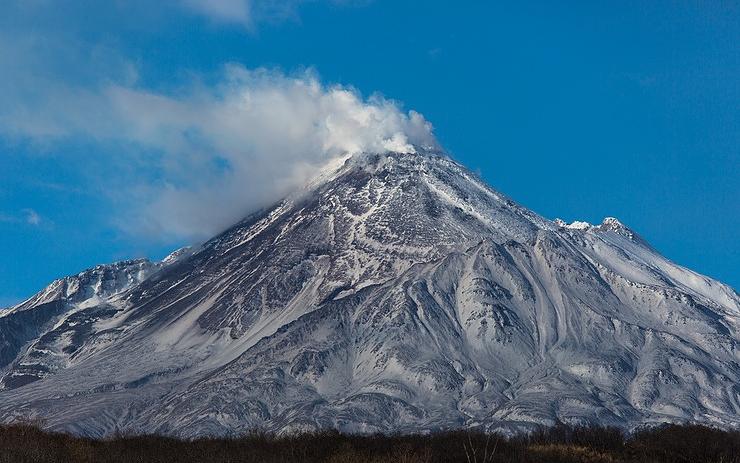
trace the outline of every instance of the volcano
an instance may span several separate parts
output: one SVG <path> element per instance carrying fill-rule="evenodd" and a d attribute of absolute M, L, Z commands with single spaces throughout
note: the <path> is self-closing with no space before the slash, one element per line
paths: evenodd
<path fill-rule="evenodd" d="M 99 266 L 57 281 L 23 303 L 0 312 L 0 417 L 6 423 L 20 418 L 42 418 L 49 428 L 98 437 L 116 432 L 157 433 L 185 437 L 239 434 L 256 429 L 279 433 L 333 428 L 346 432 L 423 432 L 464 427 L 513 433 L 558 423 L 611 425 L 628 429 L 661 422 L 687 422 L 734 427 L 740 426 L 740 297 L 732 288 L 672 263 L 616 218 L 597 225 L 547 220 L 499 193 L 441 151 L 418 148 L 412 153 L 363 153 L 350 156 L 280 202 L 251 215 L 205 244 L 179 250 L 160 262 L 137 260 Z"/>

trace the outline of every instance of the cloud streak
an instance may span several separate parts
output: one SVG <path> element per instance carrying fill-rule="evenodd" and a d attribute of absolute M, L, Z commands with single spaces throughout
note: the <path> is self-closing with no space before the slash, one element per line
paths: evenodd
<path fill-rule="evenodd" d="M 274 22 L 289 19 L 297 19 L 298 15 L 297 11 L 300 5 L 320 0 L 177 0 L 185 9 L 208 18 L 217 23 L 237 24 L 252 30 L 260 21 L 270 21 Z M 366 3 L 366 1 L 360 2 L 353 0 L 321 0 L 325 3 L 336 4 Z"/>
<path fill-rule="evenodd" d="M 19 224 L 25 224 L 37 227 L 41 225 L 43 221 L 42 217 L 34 210 L 29 208 L 21 209 L 21 213 L 12 215 L 0 213 L 0 223 Z"/>
<path fill-rule="evenodd" d="M 248 0 L 182 0 L 182 5 L 196 13 L 204 15 L 218 22 L 236 23 L 251 27 L 253 26 L 253 8 L 252 1 Z"/>

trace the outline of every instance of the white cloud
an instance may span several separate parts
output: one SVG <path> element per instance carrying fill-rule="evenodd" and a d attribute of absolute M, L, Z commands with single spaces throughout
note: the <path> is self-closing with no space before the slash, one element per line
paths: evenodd
<path fill-rule="evenodd" d="M 21 210 L 19 214 L 14 214 L 12 215 L 0 213 L 0 223 L 19 224 L 25 224 L 33 226 L 41 226 L 43 219 L 35 210 L 28 208 Z"/>
<path fill-rule="evenodd" d="M 41 224 L 42 220 L 40 215 L 34 210 L 29 208 L 23 210 L 24 215 L 24 219 L 26 223 L 33 226 L 37 226 Z"/>
<path fill-rule="evenodd" d="M 295 19 L 298 15 L 297 10 L 300 5 L 307 3 L 321 1 L 325 3 L 346 5 L 355 3 L 364 4 L 367 0 L 362 1 L 354 0 L 177 0 L 181 6 L 194 13 L 207 17 L 216 22 L 239 24 L 251 29 L 260 21 L 278 21 L 288 19 Z"/>
<path fill-rule="evenodd" d="M 238 23 L 248 26 L 252 26 L 252 2 L 249 0 L 182 0 L 182 4 L 194 12 L 205 15 L 216 21 Z"/>
<path fill-rule="evenodd" d="M 280 198 L 334 159 L 354 151 L 408 150 L 410 144 L 435 144 L 430 125 L 418 113 L 402 111 L 398 104 L 376 95 L 365 99 L 351 88 L 322 84 L 312 71 L 293 75 L 262 69 L 250 70 L 238 65 L 226 66 L 219 75 L 196 78 L 172 91 L 154 90 L 141 86 L 137 66 L 115 50 L 97 42 L 91 45 L 78 37 L 73 15 L 60 16 L 52 1 L 45 5 L 15 2 L 11 16 L 0 23 L 0 68 L 0 137 L 30 142 L 54 162 L 67 163 L 90 179 L 82 187 L 91 197 L 103 195 L 110 202 L 111 214 L 127 232 L 165 238 L 204 238 L 223 229 L 254 210 Z M 169 0 L 156 7 L 169 9 L 174 6 L 221 21 L 237 22 L 250 27 L 257 21 L 290 17 L 304 0 Z M 0 216 L 0 221 L 50 226 L 52 221 L 24 211 L 10 216 Z M 12 23 L 33 24 L 37 16 L 46 14 L 47 24 L 69 19 L 73 24 L 59 25 L 62 30 L 8 26 Z M 115 5 L 124 12 L 129 3 Z M 58 179 L 46 178 L 40 180 L 53 184 Z M 350 1 L 326 0 L 332 3 L 354 3 Z"/>
<path fill-rule="evenodd" d="M 249 70 L 235 64 L 226 68 L 218 82 L 210 85 L 197 80 L 179 93 L 166 94 L 120 83 L 103 85 L 99 89 L 47 86 L 48 93 L 32 101 L 16 101 L 18 107 L 11 111 L 0 109 L 0 131 L 49 143 L 62 139 L 92 140 L 116 155 L 118 165 L 135 165 L 138 171 L 157 172 L 145 182 L 121 171 L 118 179 L 105 179 L 108 185 L 117 185 L 120 223 L 128 232 L 168 238 L 206 238 L 234 223 L 255 209 L 275 201 L 317 173 L 322 166 L 340 156 L 359 151 L 412 151 L 412 145 L 435 145 L 430 124 L 417 112 L 403 112 L 396 103 L 377 95 L 364 99 L 353 89 L 335 85 L 325 86 L 311 71 L 292 76 L 264 69 Z"/>

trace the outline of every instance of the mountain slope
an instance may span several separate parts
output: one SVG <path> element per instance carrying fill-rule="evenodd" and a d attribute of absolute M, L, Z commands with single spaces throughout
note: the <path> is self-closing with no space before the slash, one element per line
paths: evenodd
<path fill-rule="evenodd" d="M 417 431 L 464 426 L 519 429 L 560 421 L 601 423 L 629 427 L 660 421 L 695 421 L 735 426 L 740 425 L 740 296 L 731 288 L 668 262 L 626 226 L 611 218 L 596 226 L 547 220 L 513 203 L 443 154 L 421 151 L 415 154 L 390 153 L 356 155 L 275 206 L 254 215 L 201 246 L 158 264 L 139 262 L 111 292 L 87 292 L 85 302 L 52 288 L 0 317 L 1 373 L 0 417 L 43 416 L 51 427 L 95 436 L 121 430 L 189 435 L 238 433 L 253 428 L 282 431 L 331 427 L 349 431 Z"/>

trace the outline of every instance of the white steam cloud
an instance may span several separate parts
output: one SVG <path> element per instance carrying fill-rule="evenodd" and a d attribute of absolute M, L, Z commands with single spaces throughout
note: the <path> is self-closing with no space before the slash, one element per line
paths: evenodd
<path fill-rule="evenodd" d="M 194 83 L 175 95 L 145 90 L 131 85 L 111 84 L 94 91 L 69 88 L 52 88 L 48 94 L 33 102 L 19 101 L 13 111 L 0 111 L 0 126 L 6 133 L 45 141 L 66 138 L 89 140 L 103 147 L 125 146 L 114 151 L 120 162 L 136 165 L 138 169 L 157 173 L 144 182 L 122 177 L 116 184 L 133 184 L 117 198 L 127 209 L 121 222 L 128 232 L 164 238 L 207 238 L 234 223 L 255 209 L 269 204 L 301 185 L 327 163 L 353 152 L 413 151 L 413 145 L 436 146 L 430 124 L 417 112 L 403 112 L 398 104 L 376 95 L 364 100 L 354 89 L 338 86 L 326 86 L 311 72 L 293 76 L 266 70 L 250 70 L 232 64 L 215 84 Z"/>

